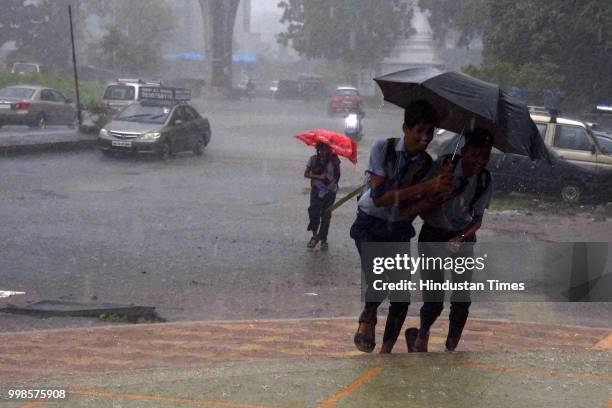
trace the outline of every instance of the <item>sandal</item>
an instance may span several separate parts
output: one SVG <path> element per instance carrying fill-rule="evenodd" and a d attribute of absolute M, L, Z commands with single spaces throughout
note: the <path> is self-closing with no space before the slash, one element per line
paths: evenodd
<path fill-rule="evenodd" d="M 329 247 L 327 241 L 321 241 L 320 248 L 321 251 L 327 251 Z"/>
<path fill-rule="evenodd" d="M 310 240 L 307 245 L 307 248 L 311 249 L 315 248 L 315 247 L 319 241 L 319 239 L 315 236 L 313 236 Z"/>
<path fill-rule="evenodd" d="M 370 353 L 374 350 L 375 346 L 374 330 L 375 326 L 364 323 L 360 323 L 360 329 L 362 324 L 370 326 L 371 330 L 371 333 L 365 334 L 360 333 L 359 328 L 354 337 L 354 343 L 358 350 L 366 353 Z"/>

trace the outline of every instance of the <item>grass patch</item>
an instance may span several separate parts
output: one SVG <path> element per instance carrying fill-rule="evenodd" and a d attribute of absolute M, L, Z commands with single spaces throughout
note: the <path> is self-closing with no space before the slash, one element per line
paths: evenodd
<path fill-rule="evenodd" d="M 530 209 L 534 207 L 533 199 L 527 197 L 505 196 L 501 196 L 492 198 L 489 208 L 491 210 L 502 211 L 515 210 Z"/>
<path fill-rule="evenodd" d="M 0 73 L 0 87 L 4 87 L 13 85 L 26 84 L 45 86 L 59 90 L 65 96 L 76 100 L 73 75 L 45 75 L 38 73 L 20 74 Z M 87 106 L 94 104 L 96 100 L 101 99 L 104 93 L 105 86 L 95 82 L 79 80 L 79 87 L 81 103 Z"/>

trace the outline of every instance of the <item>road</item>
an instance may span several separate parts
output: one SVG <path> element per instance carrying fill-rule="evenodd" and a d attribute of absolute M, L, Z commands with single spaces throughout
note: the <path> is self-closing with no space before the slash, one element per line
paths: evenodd
<path fill-rule="evenodd" d="M 263 100 L 251 103 L 199 101 L 195 105 L 211 122 L 213 137 L 202 158 L 182 153 L 165 162 L 149 157 L 104 157 L 95 151 L 20 156 L 0 159 L 0 257 L 0 290 L 25 291 L 26 295 L 0 299 L 0 303 L 23 303 L 49 299 L 85 302 L 114 302 L 156 306 L 161 316 L 171 321 L 303 317 L 357 316 L 360 309 L 358 256 L 348 233 L 356 209 L 352 201 L 333 214 L 329 253 L 306 250 L 307 230 L 308 182 L 301 176 L 311 151 L 292 136 L 315 127 L 342 130 L 342 119 L 327 117 L 323 103 L 280 102 Z M 525 216 L 507 211 L 488 214 L 480 237 L 484 240 L 547 240 L 612 241 L 610 221 L 597 221 L 586 211 L 570 215 L 536 214 Z M 607 304 L 516 303 L 473 306 L 474 317 L 537 321 L 610 327 L 612 308 Z M 364 122 L 366 136 L 360 145 L 358 167 L 344 161 L 341 195 L 360 184 L 371 142 L 379 137 L 398 136 L 402 117 L 400 110 L 370 111 Z M 0 331 L 104 324 L 93 319 L 46 319 L 0 314 Z M 411 306 L 411 316 L 419 311 Z"/>

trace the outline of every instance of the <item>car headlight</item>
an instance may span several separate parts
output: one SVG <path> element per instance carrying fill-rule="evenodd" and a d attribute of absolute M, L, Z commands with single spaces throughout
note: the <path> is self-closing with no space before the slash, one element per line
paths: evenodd
<path fill-rule="evenodd" d="M 143 140 L 156 140 L 160 138 L 161 134 L 160 132 L 146 132 L 148 133 L 144 133 L 140 138 Z"/>
<path fill-rule="evenodd" d="M 109 137 L 109 133 L 107 129 L 103 128 L 102 128 L 99 133 L 99 137 Z"/>

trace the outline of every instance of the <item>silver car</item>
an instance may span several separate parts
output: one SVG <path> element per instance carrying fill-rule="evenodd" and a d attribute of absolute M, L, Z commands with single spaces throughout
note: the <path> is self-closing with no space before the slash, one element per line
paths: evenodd
<path fill-rule="evenodd" d="M 76 125 L 76 108 L 72 100 L 63 96 L 59 91 L 50 88 L 34 85 L 17 85 L 3 88 L 0 89 L 0 126 L 7 125 L 26 125 L 33 128 L 45 128 L 49 125 L 66 125 L 72 127 Z"/>
<path fill-rule="evenodd" d="M 204 118 L 190 105 L 184 102 L 166 101 L 151 101 L 145 100 L 131 104 L 117 115 L 99 132 L 98 143 L 99 148 L 105 155 L 115 152 L 157 154 L 164 160 L 174 153 L 191 150 L 197 155 L 202 155 L 204 149 L 211 139 L 211 130 L 209 120 Z"/>

